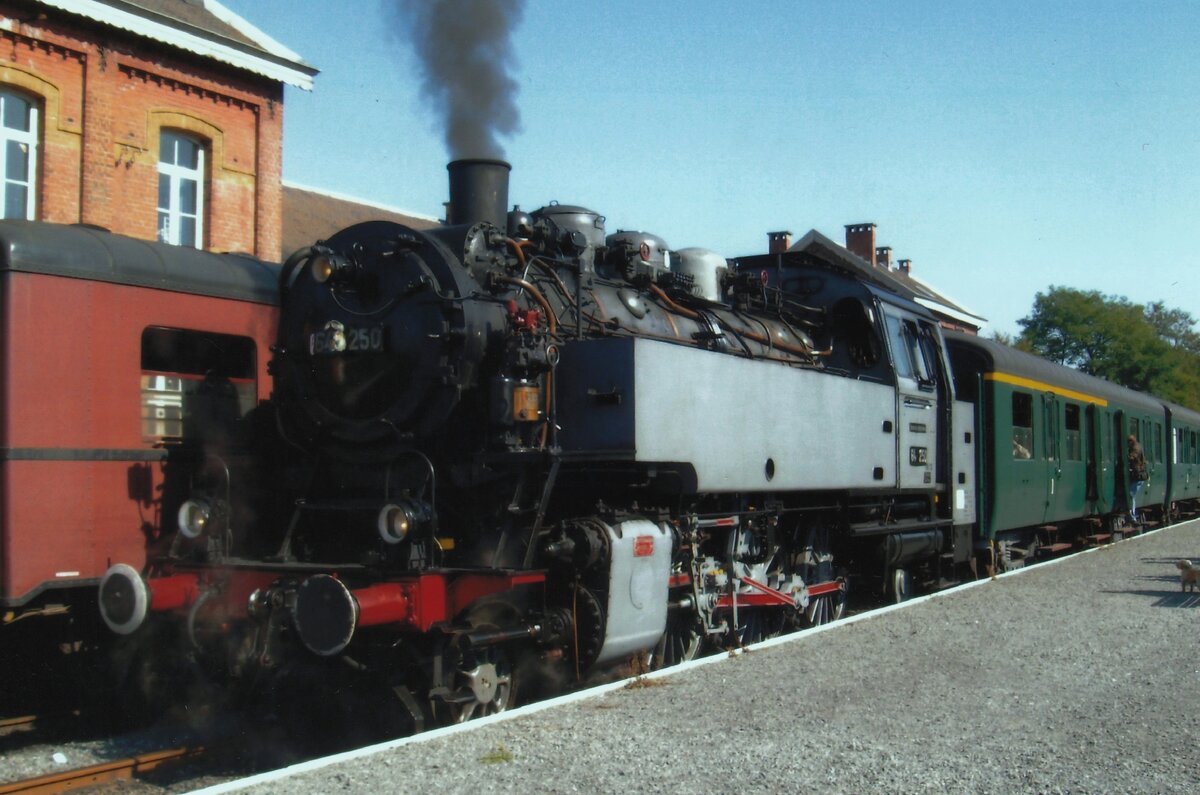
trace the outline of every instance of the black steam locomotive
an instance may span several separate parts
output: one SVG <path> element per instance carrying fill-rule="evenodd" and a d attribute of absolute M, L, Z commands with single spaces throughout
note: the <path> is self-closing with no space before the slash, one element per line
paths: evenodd
<path fill-rule="evenodd" d="M 531 213 L 507 209 L 508 164 L 478 160 L 452 162 L 448 225 L 423 232 L 385 221 L 355 225 L 291 257 L 280 274 L 281 318 L 272 367 L 276 389 L 246 465 L 279 488 L 246 496 L 236 456 L 216 457 L 179 513 L 180 536 L 171 554 L 148 574 L 115 565 L 101 586 L 102 613 L 114 630 L 129 635 L 151 623 L 173 625 L 209 667 L 246 682 L 299 665 L 375 680 L 408 703 L 455 721 L 502 709 L 552 675 L 569 681 L 629 663 L 656 666 L 689 658 L 705 645 L 735 645 L 837 618 L 845 607 L 847 567 L 865 572 L 901 598 L 915 577 L 934 582 L 970 557 L 974 490 L 951 463 L 970 459 L 971 406 L 955 402 L 942 335 L 928 311 L 846 273 L 791 252 L 730 260 L 699 248 L 671 251 L 656 235 L 623 231 L 606 236 L 603 216 L 581 207 L 552 204 Z"/>

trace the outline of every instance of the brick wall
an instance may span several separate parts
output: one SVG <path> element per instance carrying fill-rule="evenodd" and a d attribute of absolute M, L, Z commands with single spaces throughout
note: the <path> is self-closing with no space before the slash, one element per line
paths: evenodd
<path fill-rule="evenodd" d="M 37 218 L 45 221 L 95 224 L 119 233 L 150 240 L 156 238 L 159 131 L 164 128 L 182 130 L 203 140 L 206 146 L 205 248 L 216 251 L 244 251 L 269 259 L 279 259 L 281 235 L 282 84 L 62 13 L 0 0 L 0 84 L 31 94 L 42 107 Z"/>

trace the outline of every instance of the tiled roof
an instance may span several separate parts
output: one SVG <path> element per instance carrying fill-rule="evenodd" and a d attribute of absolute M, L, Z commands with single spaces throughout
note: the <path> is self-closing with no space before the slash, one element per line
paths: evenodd
<path fill-rule="evenodd" d="M 223 21 L 212 13 L 203 0 L 127 0 L 128 4 L 136 6 L 173 19 L 199 29 L 266 51 L 261 43 L 244 34 L 235 27 Z"/>
<path fill-rule="evenodd" d="M 819 259 L 846 270 L 870 282 L 889 290 L 906 299 L 923 305 L 935 312 L 979 328 L 985 323 L 986 319 L 954 303 L 903 271 L 888 269 L 875 266 L 814 229 L 810 231 L 787 250 L 792 251 L 806 252 Z"/>
<path fill-rule="evenodd" d="M 902 270 L 888 271 L 897 281 L 913 291 L 915 301 L 935 310 L 939 307 L 947 310 L 945 314 L 958 313 L 966 317 L 957 317 L 958 320 L 965 320 L 975 326 L 980 327 L 987 322 L 986 318 L 975 314 L 944 295 L 934 290 L 924 283 Z"/>
<path fill-rule="evenodd" d="M 312 79 L 318 71 L 302 61 L 298 55 L 223 6 L 216 0 L 36 0 L 37 4 L 50 7 L 140 36 L 307 90 L 312 89 Z"/>
<path fill-rule="evenodd" d="M 328 238 L 335 232 L 350 225 L 371 220 L 389 220 L 417 229 L 431 228 L 440 225 L 437 219 L 348 197 L 311 188 L 285 183 L 283 187 L 283 217 L 282 250 L 285 258 L 300 248 Z"/>

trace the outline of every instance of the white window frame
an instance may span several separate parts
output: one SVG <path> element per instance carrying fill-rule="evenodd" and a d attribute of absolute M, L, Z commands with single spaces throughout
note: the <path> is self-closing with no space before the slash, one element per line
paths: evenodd
<path fill-rule="evenodd" d="M 201 249 L 204 241 L 205 173 L 206 142 L 202 139 L 177 130 L 163 129 L 160 133 L 160 151 L 158 170 L 160 176 L 168 179 L 168 207 L 158 206 L 157 211 L 158 241 L 174 245 L 185 246 Z M 193 168 L 165 161 L 166 152 L 161 150 L 168 144 L 167 135 L 192 142 L 197 148 L 197 166 Z M 180 193 L 184 180 L 193 180 L 196 185 L 195 213 L 184 213 L 181 208 Z M 195 219 L 195 239 L 183 240 L 181 233 L 184 217 Z M 171 159 L 176 159 L 176 152 L 171 151 Z"/>
<path fill-rule="evenodd" d="M 38 154 L 39 108 L 38 102 L 27 94 L 4 87 L 0 87 L 0 103 L 6 103 L 13 100 L 28 104 L 30 108 L 28 130 L 20 130 L 4 126 L 3 121 L 3 108 L 0 106 L 0 182 L 5 190 L 0 202 L 0 217 L 7 217 L 7 185 L 12 184 L 20 184 L 26 188 L 26 199 L 23 217 L 28 220 L 35 220 L 38 177 Z M 27 180 L 11 179 L 7 155 L 10 143 L 16 143 L 24 147 L 27 159 L 26 168 Z"/>

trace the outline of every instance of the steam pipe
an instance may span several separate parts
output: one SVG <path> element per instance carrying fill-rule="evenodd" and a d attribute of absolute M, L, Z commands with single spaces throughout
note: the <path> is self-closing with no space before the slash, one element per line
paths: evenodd
<path fill-rule="evenodd" d="M 546 315 L 549 333 L 553 337 L 557 331 L 557 318 L 549 303 L 542 293 L 530 281 L 501 274 L 495 276 L 497 281 L 515 286 L 527 292 L 541 307 Z M 545 402 L 546 419 L 541 432 L 539 442 L 539 447 L 544 448 L 552 421 L 553 395 L 553 370 L 545 373 L 545 389 L 546 393 Z"/>

